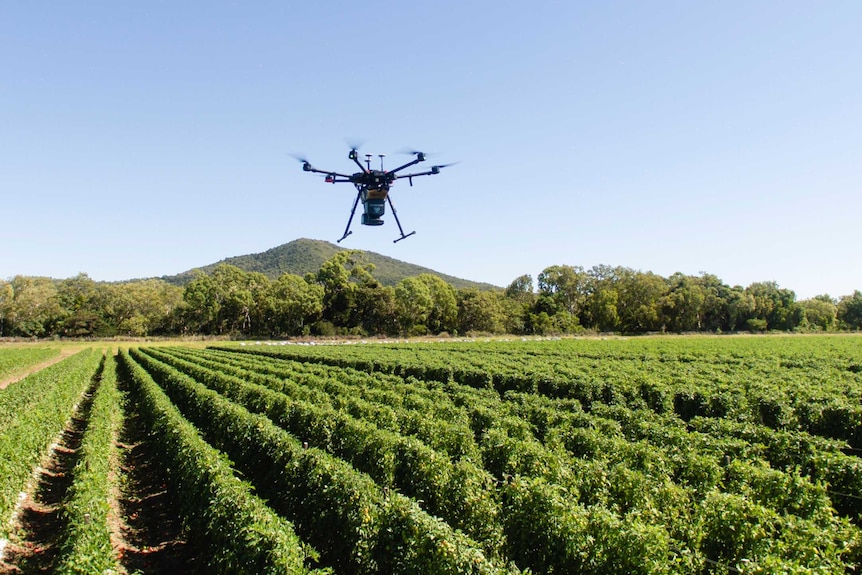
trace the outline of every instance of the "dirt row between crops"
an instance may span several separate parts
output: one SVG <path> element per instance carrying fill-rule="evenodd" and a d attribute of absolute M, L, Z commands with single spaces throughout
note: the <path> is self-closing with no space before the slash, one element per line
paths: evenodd
<path fill-rule="evenodd" d="M 76 353 L 81 350 L 74 348 L 62 348 L 58 356 L 27 368 L 24 372 L 20 372 L 3 380 L 0 380 L 0 390 L 4 389 L 10 385 L 23 379 L 30 375 L 59 362 Z"/>
<path fill-rule="evenodd" d="M 4 552 L 3 561 L 0 565 L 0 573 L 50 573 L 59 551 L 60 537 L 64 531 L 65 521 L 62 512 L 62 506 L 73 480 L 72 472 L 79 458 L 79 448 L 86 429 L 93 400 L 94 384 L 83 395 L 72 417 L 54 445 L 52 445 L 38 467 L 34 471 L 34 479 L 22 495 L 13 522 L 15 532 Z"/>
<path fill-rule="evenodd" d="M 149 438 L 132 401 L 125 401 L 123 422 L 117 438 L 112 483 L 114 489 L 109 501 L 111 508 L 109 519 L 113 548 L 120 562 L 119 574 L 153 575 L 200 572 L 195 559 L 196 554 L 186 543 L 182 535 L 182 525 L 167 492 L 165 473 L 159 462 L 159 447 Z M 63 512 L 63 504 L 68 498 L 81 443 L 87 428 L 95 389 L 95 384 L 84 395 L 66 427 L 34 472 L 34 479 L 24 493 L 13 521 L 14 531 L 0 561 L 0 575 L 16 575 L 54 572 L 60 558 L 62 539 L 67 527 Z"/>

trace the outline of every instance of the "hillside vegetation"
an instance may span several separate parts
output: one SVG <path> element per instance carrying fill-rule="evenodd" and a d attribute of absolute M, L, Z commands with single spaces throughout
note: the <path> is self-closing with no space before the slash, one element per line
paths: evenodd
<path fill-rule="evenodd" d="M 325 262 L 338 252 L 349 251 L 330 242 L 301 238 L 260 253 L 227 258 L 218 262 L 171 276 L 161 276 L 163 280 L 174 285 L 184 286 L 191 282 L 197 272 L 212 273 L 217 266 L 224 264 L 235 266 L 244 271 L 261 273 L 270 279 L 275 279 L 285 273 L 303 276 L 309 273 L 316 273 Z M 427 273 L 434 274 L 456 288 L 474 287 L 481 289 L 491 289 L 495 287 L 490 284 L 458 278 L 376 253 L 363 252 L 365 262 L 375 265 L 374 276 L 383 286 L 394 286 L 405 278 Z"/>
<path fill-rule="evenodd" d="M 677 273 L 667 277 L 622 267 L 598 266 L 589 269 L 564 265 L 551 265 L 540 273 L 535 284 L 529 274 L 515 278 L 506 289 L 459 288 L 433 272 L 404 277 L 391 286 L 383 282 L 380 270 L 364 251 L 339 250 L 313 270 L 302 275 L 284 272 L 273 278 L 260 271 L 248 271 L 225 262 L 207 272 L 199 271 L 183 287 L 158 279 L 116 283 L 95 282 L 84 273 L 66 280 L 21 276 L 0 282 L 0 337 L 79 337 L 208 335 L 265 338 L 300 336 L 395 336 L 475 334 L 545 335 L 608 332 L 629 334 L 707 332 L 827 332 L 862 329 L 862 291 L 836 299 L 826 294 L 798 302 L 795 293 L 772 282 L 756 282 L 746 287 L 728 285 L 709 273 L 693 276 Z"/>

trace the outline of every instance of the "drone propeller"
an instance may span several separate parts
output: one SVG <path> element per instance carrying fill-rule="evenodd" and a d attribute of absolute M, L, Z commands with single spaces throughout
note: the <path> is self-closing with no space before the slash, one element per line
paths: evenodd
<path fill-rule="evenodd" d="M 301 163 L 309 163 L 305 156 L 302 154 L 294 153 L 290 153 L 287 155 L 289 155 Z"/>
<path fill-rule="evenodd" d="M 345 138 L 345 142 L 352 152 L 358 152 L 361 147 L 365 144 L 365 140 L 357 138 Z"/>
<path fill-rule="evenodd" d="M 424 161 L 427 155 L 426 153 L 415 149 L 405 148 L 406 149 L 401 149 L 396 152 L 400 154 L 411 155 L 416 156 L 419 161 Z"/>
<path fill-rule="evenodd" d="M 439 173 L 439 170 L 444 168 L 458 164 L 460 162 L 452 162 L 446 164 L 430 166 L 432 167 L 430 169 L 433 174 L 435 174 Z"/>

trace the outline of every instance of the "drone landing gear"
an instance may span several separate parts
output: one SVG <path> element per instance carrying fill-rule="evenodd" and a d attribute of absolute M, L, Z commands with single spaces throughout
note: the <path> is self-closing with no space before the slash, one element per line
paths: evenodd
<path fill-rule="evenodd" d="M 350 229 L 358 204 L 362 197 L 363 190 L 359 190 L 353 204 L 344 234 L 336 241 L 339 243 L 353 233 Z M 384 222 L 378 218 L 383 214 L 382 206 L 382 198 L 379 206 L 374 206 L 380 208 L 371 214 L 363 214 L 363 224 L 377 226 Z M 394 240 L 394 244 L 415 234 L 415 231 L 405 234 L 390 197 L 387 194 L 386 199 L 391 209 L 400 233 L 400 237 Z M 370 202 L 373 200 L 362 200 Z"/>
<path fill-rule="evenodd" d="M 349 230 L 358 204 L 360 199 L 361 193 L 361 189 L 357 194 L 356 198 L 352 207 L 348 222 L 343 235 L 340 239 L 336 240 L 338 244 L 347 237 L 353 233 Z"/>
<path fill-rule="evenodd" d="M 394 244 L 413 235 L 417 232 L 413 231 L 408 234 L 405 234 L 398 218 L 397 213 L 392 202 L 388 194 L 386 198 L 392 211 L 394 217 L 398 226 L 401 236 L 393 241 Z"/>

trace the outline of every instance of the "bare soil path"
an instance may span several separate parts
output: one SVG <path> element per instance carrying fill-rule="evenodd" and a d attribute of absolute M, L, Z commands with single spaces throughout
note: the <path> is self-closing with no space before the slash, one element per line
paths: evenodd
<path fill-rule="evenodd" d="M 196 552 L 183 536 L 182 525 L 166 487 L 165 471 L 159 464 L 159 449 L 149 436 L 133 402 L 127 399 L 124 403 L 125 419 L 118 438 L 119 458 L 119 471 L 113 517 L 117 523 L 111 527 L 115 538 L 114 545 L 119 555 L 121 563 L 126 572 L 147 575 L 177 573 L 192 574 L 202 572 L 196 560 Z"/>
<path fill-rule="evenodd" d="M 59 355 L 43 362 L 29 367 L 24 372 L 19 372 L 0 381 L 0 390 L 4 389 L 10 385 L 19 381 L 32 374 L 57 363 L 79 351 L 79 348 L 63 347 L 60 351 Z"/>

